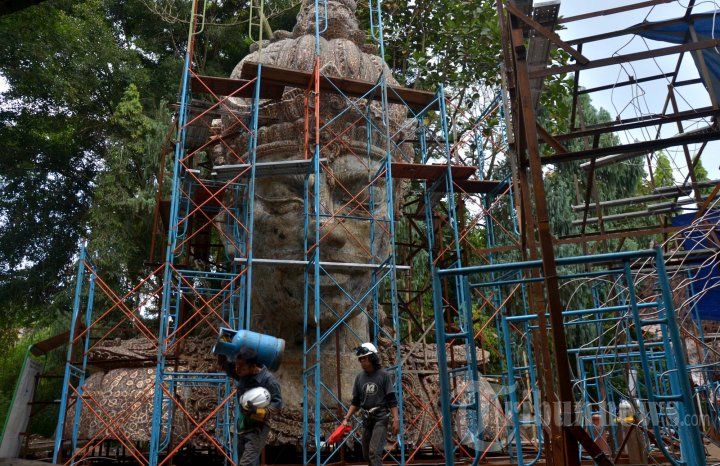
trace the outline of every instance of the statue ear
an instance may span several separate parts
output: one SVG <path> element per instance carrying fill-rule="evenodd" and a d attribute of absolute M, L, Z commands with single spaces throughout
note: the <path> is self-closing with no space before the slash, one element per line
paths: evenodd
<path fill-rule="evenodd" d="M 341 77 L 342 73 L 338 69 L 336 65 L 333 61 L 329 61 L 324 65 L 322 66 L 321 73 L 327 75 L 325 76 L 337 77 Z"/>

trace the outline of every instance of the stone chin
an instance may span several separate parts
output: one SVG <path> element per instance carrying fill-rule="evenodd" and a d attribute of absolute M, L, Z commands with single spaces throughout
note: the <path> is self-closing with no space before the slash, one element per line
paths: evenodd
<path fill-rule="evenodd" d="M 286 352 L 302 351 L 304 318 L 303 301 L 303 290 L 305 283 L 301 272 L 295 267 L 263 267 L 261 271 L 259 267 L 254 270 L 253 323 L 253 330 L 286 339 Z M 341 315 L 351 306 L 351 301 L 343 297 L 342 292 L 322 293 L 322 287 L 335 287 L 329 284 L 321 286 L 322 301 L 321 305 L 320 324 L 321 331 L 325 331 L 337 321 L 337 315 Z M 334 279 L 343 279 L 351 284 L 346 288 L 347 294 L 358 296 L 369 288 L 370 280 L 366 275 L 335 275 Z M 353 327 L 358 336 L 353 343 L 353 348 L 360 344 L 359 338 L 367 339 L 367 330 L 358 325 L 354 325 L 354 321 L 366 307 L 368 298 L 363 306 L 359 306 L 350 319 L 349 325 Z M 313 302 L 308 305 L 309 318 L 308 325 L 308 333 L 314 337 L 315 327 L 313 320 Z"/>

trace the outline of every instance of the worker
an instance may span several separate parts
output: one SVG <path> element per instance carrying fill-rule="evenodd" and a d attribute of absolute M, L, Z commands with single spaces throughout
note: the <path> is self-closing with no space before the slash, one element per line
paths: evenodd
<path fill-rule="evenodd" d="M 353 388 L 351 405 L 342 423 L 343 426 L 349 426 L 353 415 L 360 410 L 363 417 L 362 449 L 364 458 L 370 466 L 377 466 L 382 465 L 382 459 L 386 442 L 386 436 L 388 428 L 388 422 L 392 416 L 391 432 L 396 436 L 399 431 L 399 420 L 395 389 L 391 375 L 381 367 L 377 348 L 371 343 L 364 343 L 355 350 L 363 370 L 356 377 Z"/>
<path fill-rule="evenodd" d="M 233 371 L 227 371 L 229 375 L 237 380 L 238 404 L 239 402 L 242 414 L 237 424 L 238 430 L 238 447 L 240 456 L 238 466 L 256 466 L 260 464 L 260 456 L 267 440 L 272 416 L 277 414 L 282 406 L 282 401 L 280 387 L 274 375 L 264 366 L 257 362 L 257 354 L 254 350 L 242 347 L 237 356 Z M 252 391 L 257 392 L 258 387 L 265 389 L 269 398 L 269 406 L 254 405 L 251 399 L 243 399 L 243 395 Z"/>

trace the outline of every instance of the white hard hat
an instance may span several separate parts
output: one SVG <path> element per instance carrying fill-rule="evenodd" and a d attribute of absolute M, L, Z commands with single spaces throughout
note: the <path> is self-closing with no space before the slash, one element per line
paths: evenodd
<path fill-rule="evenodd" d="M 355 349 L 357 357 L 359 358 L 373 354 L 378 354 L 378 351 L 374 344 L 367 342 L 360 345 Z"/>
<path fill-rule="evenodd" d="M 252 406 L 256 408 L 265 408 L 270 404 L 271 396 L 268 390 L 262 387 L 258 387 L 248 390 L 241 395 L 240 400 L 240 405 L 245 409 L 249 408 L 249 404 L 252 403 Z"/>

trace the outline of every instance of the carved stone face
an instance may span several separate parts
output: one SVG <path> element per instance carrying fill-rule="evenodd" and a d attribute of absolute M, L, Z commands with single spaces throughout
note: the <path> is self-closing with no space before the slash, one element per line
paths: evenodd
<path fill-rule="evenodd" d="M 325 262 L 372 264 L 385 260 L 390 242 L 387 206 L 387 188 L 383 174 L 378 172 L 386 155 L 385 127 L 379 102 L 346 98 L 336 93 L 322 92 L 320 100 L 321 141 L 322 177 L 320 181 L 320 261 Z M 312 256 L 316 225 L 312 212 L 305 226 L 304 206 L 312 210 L 313 198 L 305 199 L 306 192 L 313 196 L 315 179 L 300 175 L 273 176 L 256 178 L 254 214 L 255 224 L 254 257 L 263 259 L 302 260 Z M 253 326 L 259 331 L 266 330 L 286 340 L 289 346 L 302 344 L 305 268 L 297 265 L 263 265 L 256 263 L 253 269 Z M 376 83 L 384 68 L 390 84 L 396 84 L 382 59 L 363 51 L 363 35 L 354 16 L 355 4 L 352 0 L 330 1 L 327 8 L 327 30 L 320 39 L 321 75 Z M 310 136 L 311 148 L 305 148 L 305 96 L 303 90 L 286 87 L 282 99 L 262 102 L 259 110 L 260 122 L 257 139 L 256 162 L 262 163 L 305 159 L 312 156 L 314 135 Z M 236 68 L 232 76 L 239 79 L 244 62 L 257 62 L 283 68 L 312 72 L 315 62 L 314 14 L 312 2 L 302 6 L 294 33 L 278 32 L 276 38 L 264 44 L 262 50 L 251 53 Z M 321 312 L 320 327 L 327 327 L 362 298 L 372 283 L 373 271 L 357 267 L 335 267 L 320 281 Z M 396 105 L 390 108 L 388 121 L 390 134 L 396 133 L 405 122 L 406 108 Z M 246 153 L 247 136 L 240 136 L 230 143 L 236 154 Z M 215 153 L 215 163 L 233 163 L 231 151 Z M 244 99 L 231 99 L 230 104 L 240 112 L 246 111 L 250 102 Z M 227 114 L 222 121 L 223 131 L 231 127 L 236 120 Z M 358 312 L 365 306 L 356 305 Z"/>
<path fill-rule="evenodd" d="M 388 252 L 388 224 L 356 218 L 361 217 L 387 219 L 387 210 L 384 178 L 372 185 L 367 183 L 380 166 L 380 161 L 361 157 L 341 150 L 336 156 L 328 161 L 321 177 L 320 189 L 321 219 L 319 231 L 321 262 L 367 264 L 385 259 Z M 255 218 L 255 257 L 279 259 L 302 260 L 306 249 L 312 249 L 317 226 L 313 214 L 308 219 L 308 243 L 305 245 L 304 204 L 306 178 L 302 176 L 260 177 L 256 183 Z M 289 345 L 302 345 L 305 267 L 282 265 L 255 265 L 253 274 L 254 324 L 286 339 Z M 329 267 L 320 282 L 321 313 L 319 322 L 324 330 L 365 295 L 372 282 L 372 270 L 355 267 Z M 314 292 L 311 288 L 308 292 L 309 308 L 312 312 Z M 309 176 L 307 190 L 313 192 L 314 176 Z M 356 306 L 354 314 L 358 314 L 366 305 Z M 308 283 L 312 286 L 313 271 L 310 269 Z M 308 257 L 312 257 L 313 251 L 309 251 Z"/>
<path fill-rule="evenodd" d="M 385 126 L 379 102 L 347 98 L 330 92 L 321 92 L 319 108 L 321 128 L 320 226 L 316 225 L 312 211 L 306 226 L 304 211 L 306 204 L 311 210 L 314 190 L 315 178 L 302 175 L 264 176 L 256 178 L 254 204 L 254 258 L 301 261 L 312 256 L 315 231 L 319 228 L 321 262 L 360 264 L 378 264 L 387 258 L 390 242 L 385 174 L 380 169 L 386 156 Z M 300 412 L 303 389 L 302 374 L 305 284 L 312 283 L 313 272 L 306 280 L 304 266 L 275 264 L 269 265 L 256 263 L 253 268 L 252 329 L 286 339 L 287 343 L 282 365 L 277 374 L 282 384 L 285 409 L 289 415 Z M 339 378 L 343 398 L 349 398 L 353 379 L 359 368 L 352 349 L 368 339 L 368 318 L 360 312 L 368 307 L 374 271 L 359 267 L 332 267 L 320 282 L 320 327 L 325 330 L 353 307 L 353 316 L 338 331 L 338 356 L 334 336 L 323 345 L 323 382 L 336 391 Z M 376 82 L 384 69 L 389 83 L 397 84 L 380 58 L 366 52 L 365 38 L 354 17 L 355 3 L 351 0 L 329 0 L 327 10 L 327 28 L 320 40 L 321 76 Z M 262 102 L 259 109 L 260 121 L 257 138 L 256 161 L 262 163 L 305 159 L 312 156 L 313 145 L 308 152 L 305 146 L 305 90 L 286 87 L 282 99 Z M 247 61 L 312 73 L 315 62 L 314 14 L 312 2 L 301 7 L 297 24 L 292 33 L 280 31 L 258 51 L 251 53 L 236 68 L 231 77 L 240 78 L 243 64 Z M 247 136 L 241 135 L 229 141 L 232 152 L 221 148 L 213 156 L 215 165 L 235 163 L 232 153 L 245 154 L 248 146 Z M 397 134 L 405 122 L 406 108 L 396 105 L 389 108 L 389 134 Z M 250 102 L 244 99 L 230 99 L 230 107 L 246 113 Z M 236 120 L 227 113 L 222 119 L 221 131 L 227 131 Z M 315 332 L 315 319 L 308 322 L 308 333 Z M 308 295 L 312 314 L 314 296 L 311 289 Z M 393 158 L 401 151 L 391 143 Z M 337 363 L 343 370 L 336 374 Z M 314 143 L 314 132 L 309 139 Z"/>

